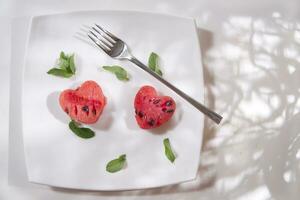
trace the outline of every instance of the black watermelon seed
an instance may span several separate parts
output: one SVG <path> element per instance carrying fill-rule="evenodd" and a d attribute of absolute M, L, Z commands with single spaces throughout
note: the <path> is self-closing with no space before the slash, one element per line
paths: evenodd
<path fill-rule="evenodd" d="M 144 115 L 142 112 L 138 112 L 138 115 L 141 119 Z"/>
<path fill-rule="evenodd" d="M 167 108 L 164 107 L 163 109 L 162 107 L 162 111 L 165 112 L 167 111 Z"/>
<path fill-rule="evenodd" d="M 68 115 L 69 113 L 69 112 L 68 108 L 65 108 L 64 112 L 65 111 Z"/>
<path fill-rule="evenodd" d="M 172 109 L 170 110 L 165 111 L 168 113 L 173 113 L 175 111 Z"/>
<path fill-rule="evenodd" d="M 82 107 L 82 111 L 87 112 L 89 111 L 89 107 L 86 105 Z"/>
<path fill-rule="evenodd" d="M 153 101 L 153 104 L 157 104 L 162 100 L 159 99 L 157 99 Z"/>
<path fill-rule="evenodd" d="M 169 101 L 166 101 L 165 105 L 167 106 L 171 106 L 173 104 L 171 100 L 167 100 Z"/>
<path fill-rule="evenodd" d="M 95 116 L 96 114 L 96 109 L 94 108 L 93 107 L 92 112 Z"/>
<path fill-rule="evenodd" d="M 137 114 L 138 113 L 136 109 L 135 110 L 135 114 Z"/>
<path fill-rule="evenodd" d="M 154 126 L 155 122 L 153 119 L 149 119 L 151 120 L 147 121 L 148 125 L 150 126 Z"/>

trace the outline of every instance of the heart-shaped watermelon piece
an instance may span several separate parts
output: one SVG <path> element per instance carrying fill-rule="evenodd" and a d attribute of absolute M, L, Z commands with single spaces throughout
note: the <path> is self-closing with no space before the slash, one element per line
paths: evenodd
<path fill-rule="evenodd" d="M 89 81 L 84 82 L 81 86 L 74 90 L 70 89 L 65 90 L 60 94 L 59 101 L 60 105 L 65 112 L 74 120 L 86 124 L 92 124 L 96 122 L 99 118 L 106 104 L 106 99 L 104 95 L 100 86 L 94 81 L 89 80 Z"/>
<path fill-rule="evenodd" d="M 170 120 L 174 113 L 176 108 L 176 104 L 175 102 L 171 97 L 167 96 L 159 96 L 157 92 L 154 87 L 150 86 L 144 86 L 140 88 L 135 97 L 134 105 L 135 109 L 135 117 L 138 124 L 142 129 L 150 129 L 158 127 Z"/>

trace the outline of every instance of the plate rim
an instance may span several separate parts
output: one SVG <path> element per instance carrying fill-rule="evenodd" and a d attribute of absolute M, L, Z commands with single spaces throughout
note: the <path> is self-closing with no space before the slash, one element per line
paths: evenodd
<path fill-rule="evenodd" d="M 189 20 L 193 20 L 195 23 L 195 19 L 193 17 L 178 15 L 167 13 L 158 12 L 150 11 L 131 10 L 113 9 L 105 9 L 101 10 L 97 9 L 91 9 L 89 10 L 80 10 L 61 12 L 55 12 L 46 14 L 32 15 L 31 18 L 33 19 L 41 17 L 45 17 L 61 15 L 69 15 L 81 13 L 102 12 L 100 13 L 131 13 L 142 14 L 155 15 L 159 15 L 165 17 L 177 18 Z M 32 19 L 31 22 L 32 24 Z"/>

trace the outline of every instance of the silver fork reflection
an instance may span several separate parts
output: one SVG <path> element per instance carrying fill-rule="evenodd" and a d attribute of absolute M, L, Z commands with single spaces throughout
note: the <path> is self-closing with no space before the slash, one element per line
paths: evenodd
<path fill-rule="evenodd" d="M 223 117 L 209 109 L 176 87 L 155 73 L 131 54 L 126 43 L 107 30 L 96 24 L 89 30 L 87 35 L 93 42 L 107 54 L 111 57 L 116 59 L 123 60 L 128 60 L 135 64 L 143 70 L 147 72 L 176 93 L 183 98 L 192 105 L 211 119 L 216 123 L 219 124 Z"/>

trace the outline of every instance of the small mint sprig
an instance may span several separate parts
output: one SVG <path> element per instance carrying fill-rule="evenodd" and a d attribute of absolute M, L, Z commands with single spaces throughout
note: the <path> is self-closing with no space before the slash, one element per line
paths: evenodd
<path fill-rule="evenodd" d="M 86 139 L 88 139 L 94 137 L 95 135 L 94 131 L 88 128 L 83 127 L 79 127 L 81 126 L 76 122 L 73 120 L 71 120 L 69 124 L 69 126 L 70 130 L 74 133 L 79 137 Z"/>
<path fill-rule="evenodd" d="M 110 161 L 106 166 L 106 171 L 112 173 L 118 172 L 119 171 L 124 167 L 126 160 L 126 154 L 123 154 L 121 155 L 117 158 Z"/>
<path fill-rule="evenodd" d="M 157 74 L 161 76 L 163 75 L 159 65 L 159 57 L 156 53 L 152 52 L 149 57 L 148 60 L 148 65 L 151 70 Z"/>
<path fill-rule="evenodd" d="M 58 60 L 57 66 L 49 70 L 47 73 L 52 75 L 61 77 L 68 78 L 74 75 L 75 75 L 76 70 L 74 60 L 74 54 L 68 55 L 67 55 L 62 51 Z"/>
<path fill-rule="evenodd" d="M 120 66 L 115 65 L 113 66 L 103 66 L 103 69 L 114 74 L 115 74 L 116 78 L 119 80 L 124 81 L 128 81 L 129 79 L 128 74 L 126 70 Z"/>
<path fill-rule="evenodd" d="M 172 150 L 170 143 L 169 138 L 165 138 L 163 141 L 164 146 L 165 150 L 165 154 L 168 159 L 173 163 L 175 161 L 176 157 Z"/>

